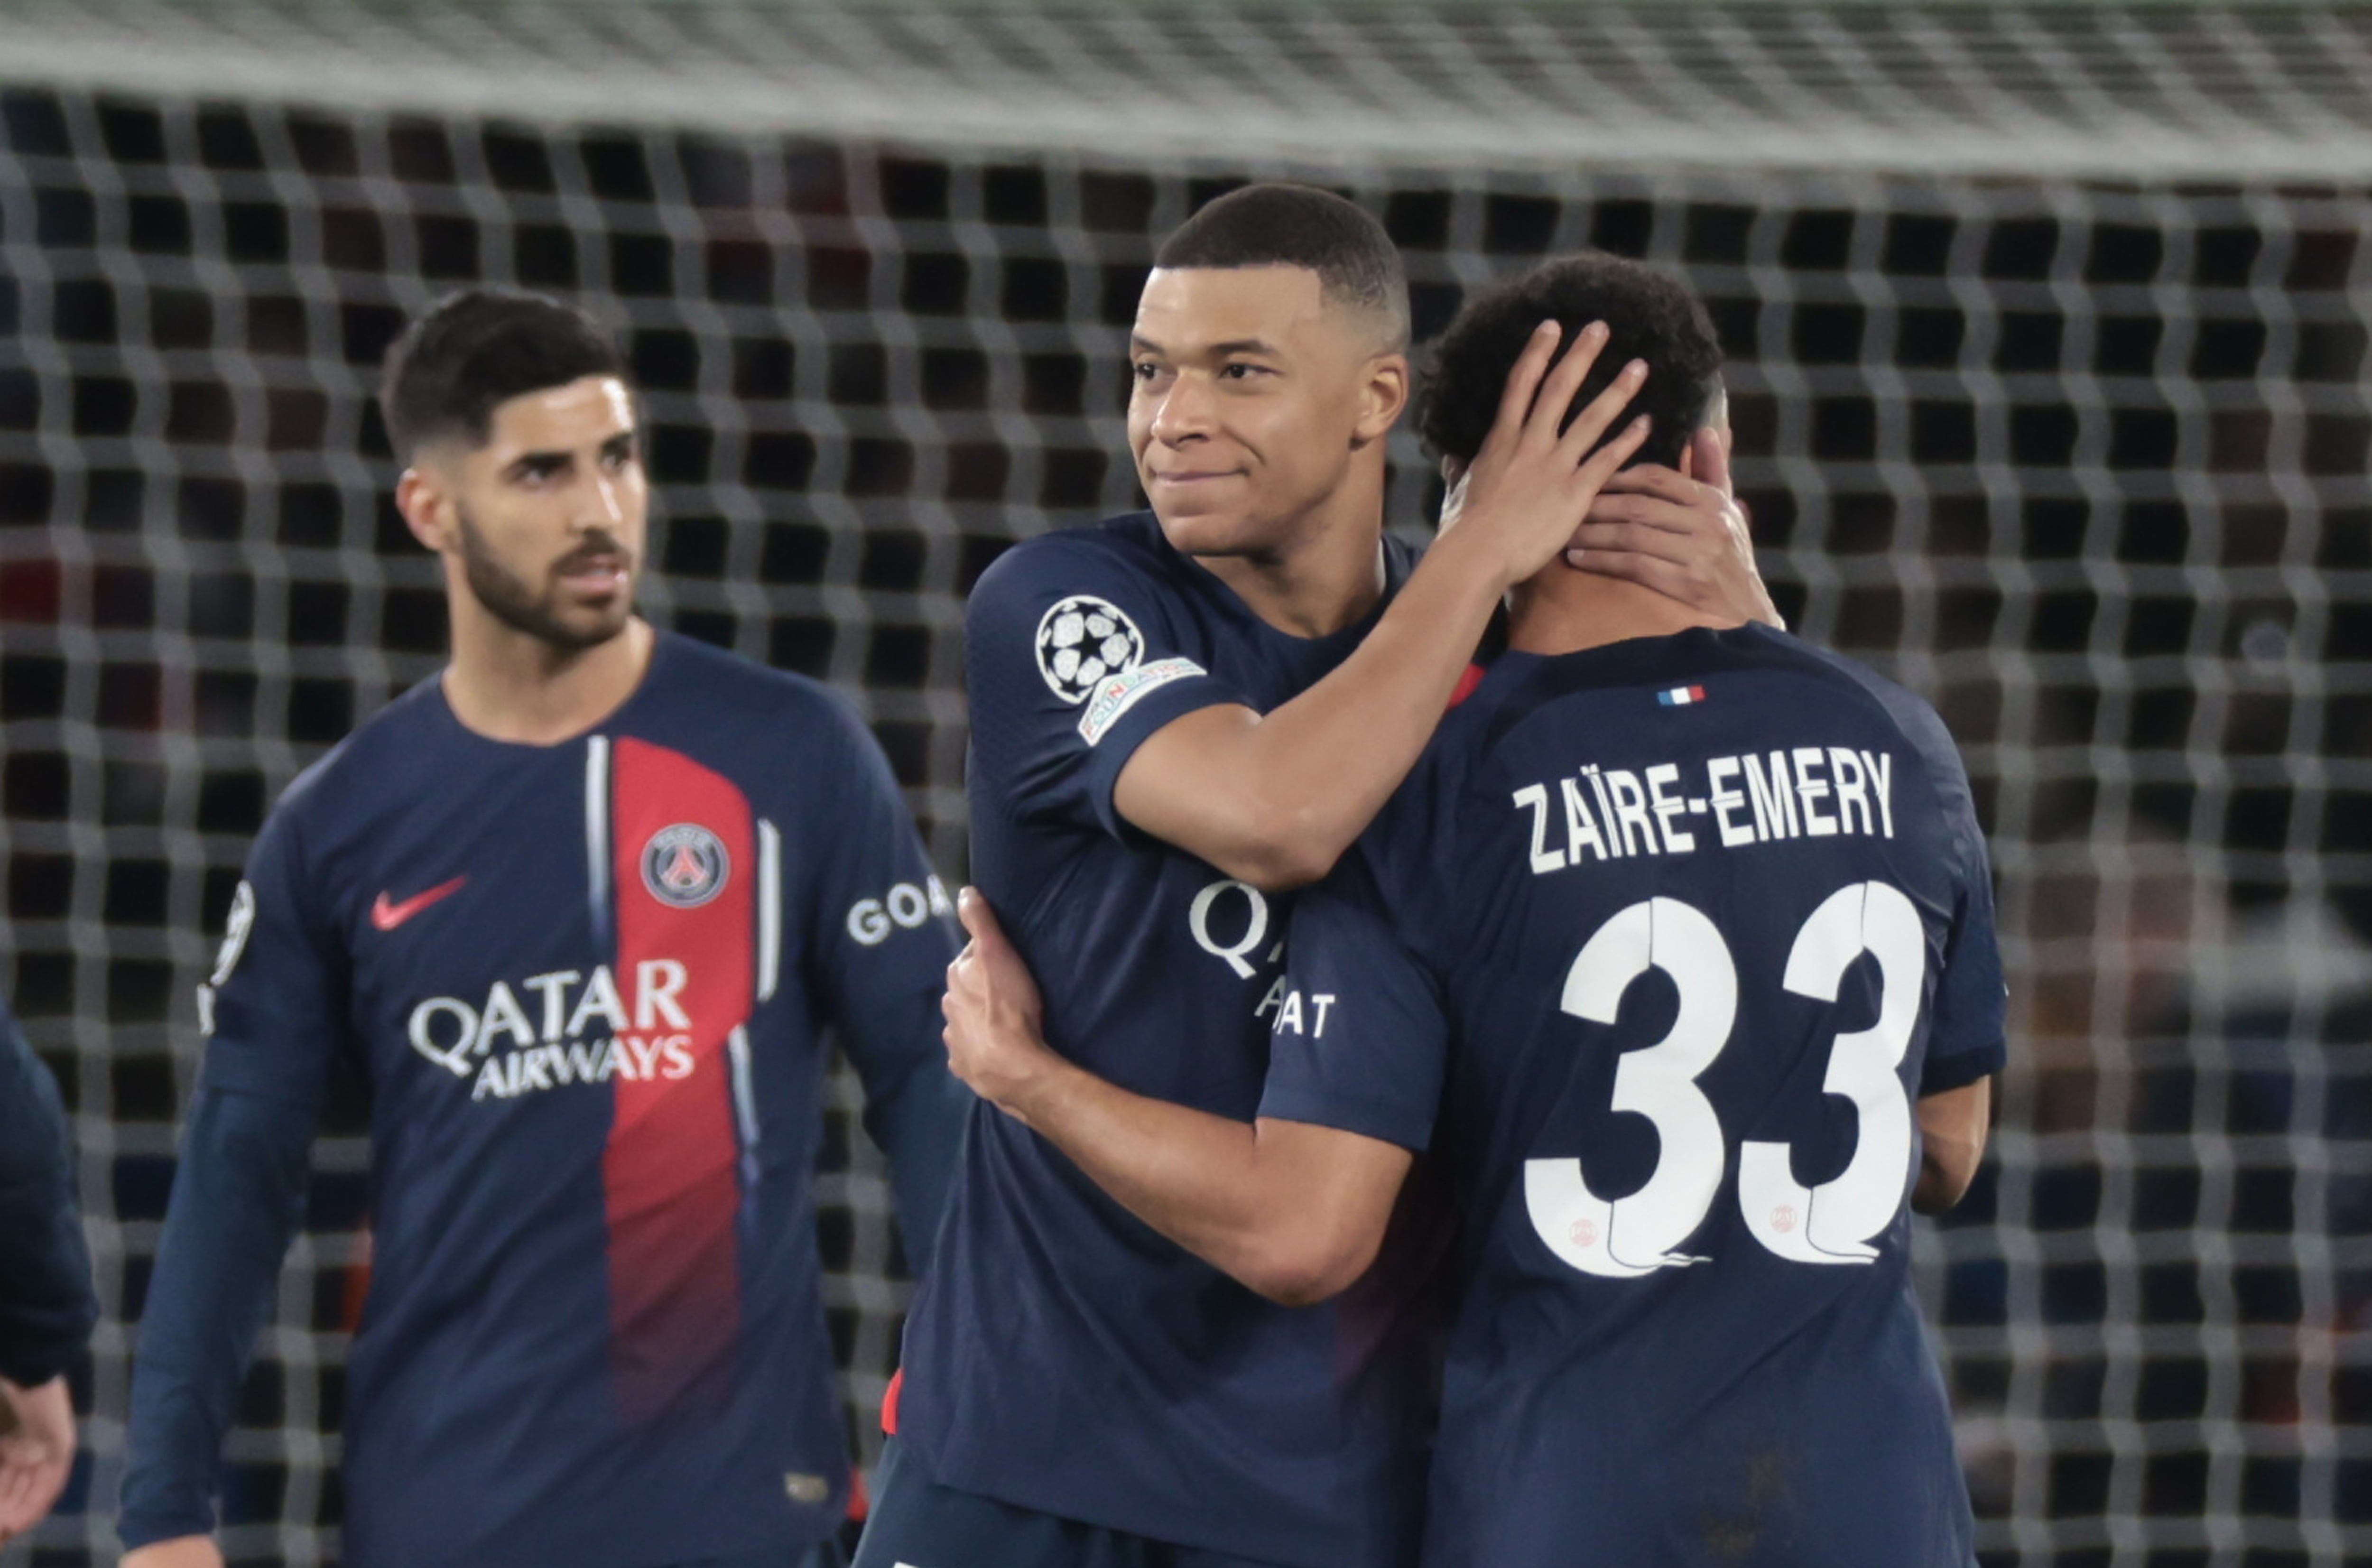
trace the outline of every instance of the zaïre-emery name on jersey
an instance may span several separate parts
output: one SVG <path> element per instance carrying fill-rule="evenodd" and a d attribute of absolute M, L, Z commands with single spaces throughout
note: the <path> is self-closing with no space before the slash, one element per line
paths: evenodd
<path fill-rule="evenodd" d="M 260 836 L 203 1009 L 212 1016 L 199 1093 L 313 1119 L 340 1053 L 353 1054 L 370 1086 L 372 1275 L 351 1367 L 343 1444 L 346 1562 L 360 1564 L 639 1565 L 796 1546 L 831 1534 L 844 1510 L 849 1469 L 820 1290 L 813 1185 L 831 1024 L 867 1083 L 869 1123 L 890 1149 L 902 1210 L 936 1215 L 951 1166 L 959 1100 L 946 1080 L 933 1005 L 953 947 L 947 894 L 929 868 L 880 750 L 845 703 L 813 683 L 663 633 L 635 693 L 587 736 L 547 748 L 502 743 L 465 729 L 433 679 L 401 696 L 293 785 Z M 199 1358 L 180 1337 L 203 1332 L 152 1299 L 135 1430 L 156 1434 L 126 1489 L 126 1534 L 203 1528 L 221 1413 L 193 1411 L 174 1370 Z"/>
<path fill-rule="evenodd" d="M 939 1484 L 1153 1539 L 1308 1568 L 1392 1560 L 1417 1490 L 1389 1383 L 1397 1360 L 1363 1342 L 1343 1307 L 1289 1309 L 1266 1302 L 1138 1222 L 1035 1132 L 984 1107 L 972 1113 L 963 1168 L 907 1327 L 898 1439 Z M 1027 540 L 984 574 L 968 607 L 973 874 L 1040 982 L 1048 1042 L 1101 1076 L 1134 1091 L 1245 1121 L 1254 1114 L 1267 1064 L 1267 1022 L 1281 1002 L 1286 904 L 1133 829 L 1113 807 L 1114 782 L 1138 745 L 1180 714 L 1220 703 L 1269 711 L 1315 683 L 1355 648 L 1366 624 L 1307 640 L 1268 627 L 1212 574 L 1170 548 L 1151 514 Z M 1386 543 L 1389 585 L 1405 576 L 1407 552 Z"/>
<path fill-rule="evenodd" d="M 1970 1568 L 1971 1525 L 1946 1398 L 1909 1284 L 1910 1192 L 1918 1162 L 1914 1100 L 1997 1073 L 2004 1062 L 2004 996 L 1986 859 L 1960 759 L 1926 705 L 1860 668 L 1762 627 L 1638 639 L 1555 657 L 1506 654 L 1444 726 L 1351 858 L 1299 900 L 1263 1115 L 1338 1127 L 1419 1150 L 1460 1212 L 1461 1305 L 1452 1333 L 1426 1527 L 1428 1565 L 1713 1562 Z"/>

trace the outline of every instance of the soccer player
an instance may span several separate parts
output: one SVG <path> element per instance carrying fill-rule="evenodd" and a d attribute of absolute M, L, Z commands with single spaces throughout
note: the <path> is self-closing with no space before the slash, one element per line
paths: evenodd
<path fill-rule="evenodd" d="M 99 1310 L 73 1179 L 72 1148 L 55 1081 L 31 1051 L 5 1004 L 0 1004 L 0 1544 L 33 1527 L 48 1514 L 67 1481 L 76 1453 L 76 1426 L 66 1373 L 84 1354 Z"/>
<path fill-rule="evenodd" d="M 142 1330 L 121 1527 L 131 1568 L 217 1564 L 210 1493 L 248 1355 L 305 1199 L 308 1145 L 334 1070 L 359 1069 L 370 1089 L 373 1276 L 350 1366 L 343 1438 L 344 1561 L 360 1568 L 638 1568 L 835 1562 L 850 1475 L 820 1291 L 812 1182 L 831 1025 L 866 1085 L 866 1126 L 889 1154 L 901 1221 L 919 1245 L 937 1222 L 968 1098 L 947 1074 L 931 1017 L 952 939 L 936 882 L 883 756 L 852 711 L 821 687 L 656 630 L 633 612 L 648 505 L 633 387 L 611 341 L 579 312 L 532 296 L 471 291 L 433 308 L 391 349 L 382 395 L 405 521 L 443 563 L 453 645 L 448 668 L 388 706 L 289 788 L 255 845 L 200 1013 L 210 1033 Z"/>
<path fill-rule="evenodd" d="M 1029 978 L 976 893 L 963 899 L 975 946 L 955 966 L 948 1040 L 961 1076 L 1061 1150 L 1147 1224 L 1276 1301 L 1328 1298 L 1368 1266 L 1416 1156 L 1461 1219 L 1451 1258 L 1457 1299 L 1430 1493 L 1424 1562 L 1438 1568 L 1740 1562 L 1777 1568 L 1971 1568 L 1971 1521 L 1945 1395 L 1908 1285 L 1909 1212 L 1957 1202 L 1982 1155 L 1989 1078 L 2003 1063 L 2004 1000 L 1984 850 L 1955 748 L 1928 707 L 1870 672 L 1777 633 L 1552 566 L 1517 589 L 1510 644 L 1337 873 L 1299 900 L 1258 1119 L 1134 1094 L 1041 1046 Z M 1541 316 L 1609 323 L 1609 356 L 1645 356 L 1655 386 L 1717 422 L 1719 354 L 1702 310 L 1682 287 L 1634 263 L 1585 255 L 1473 301 L 1444 337 L 1423 428 L 1454 474 L 1482 445 L 1489 394 Z M 1630 521 L 1652 528 L 1692 482 L 1675 474 Z M 1669 424 L 1642 454 L 1686 462 Z"/>
<path fill-rule="evenodd" d="M 1537 333 L 1514 378 L 1506 433 L 1463 483 L 1461 518 L 1416 568 L 1381 535 L 1386 438 L 1407 400 L 1406 297 L 1397 253 L 1377 222 L 1339 196 L 1272 184 L 1241 189 L 1203 207 L 1161 248 L 1134 319 L 1129 436 L 1152 511 L 1024 542 L 983 575 L 968 606 L 973 867 L 1046 983 L 1046 1037 L 1089 1069 L 1137 1092 L 1248 1121 L 1257 1105 L 1281 983 L 1285 889 L 1322 875 L 1389 796 L 1436 724 L 1503 591 L 1559 554 L 1644 425 L 1620 422 L 1643 377 L 1619 359 L 1568 429 L 1564 416 L 1603 335 L 1574 322 L 1564 364 L 1546 371 L 1553 333 Z M 1357 1314 L 1276 1307 L 1152 1231 L 1022 1124 L 976 1110 L 949 1214 L 909 1318 L 895 1427 L 858 1561 L 862 1568 L 1122 1568 L 1160 1562 L 1330 1568 L 1401 1561 L 1416 1498 L 1412 1434 L 1385 1386 L 1401 1365 Z M 1691 580 L 1741 615 L 1766 601 L 1715 506 L 1666 540 Z"/>

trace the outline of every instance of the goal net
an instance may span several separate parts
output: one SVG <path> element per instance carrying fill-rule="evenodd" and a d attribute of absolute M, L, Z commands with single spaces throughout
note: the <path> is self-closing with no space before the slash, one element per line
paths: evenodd
<path fill-rule="evenodd" d="M 1921 1233 L 1919 1275 L 1954 1398 L 1986 1563 L 2259 1568 L 2372 1560 L 2372 792 L 2371 16 L 2332 6 L 772 6 L 715 0 L 319 6 L 20 2 L 0 24 L 0 781 L 7 993 L 70 1094 L 106 1318 L 86 1389 L 87 1456 L 64 1510 L 6 1562 L 110 1562 L 132 1353 L 198 1044 L 192 1005 L 254 830 L 293 773 L 440 659 L 439 578 L 394 517 L 372 375 L 404 314 L 467 282 L 513 283 L 579 298 L 620 331 L 645 391 L 658 523 L 645 606 L 657 621 L 858 695 L 948 874 L 964 865 L 960 607 L 966 587 L 1009 540 L 1136 504 L 1122 431 L 1125 330 L 1153 245 L 1204 199 L 1249 177 L 1300 176 L 1343 190 L 1382 217 L 1408 255 L 1419 334 L 1438 331 L 1470 287 L 1586 245 L 1668 264 L 1706 297 L 1727 348 L 1740 481 L 1776 598 L 1798 631 L 1879 667 L 1936 702 L 1968 758 L 1999 872 L 2015 1059 L 1985 1174 L 1957 1215 Z M 229 1448 L 226 1543 L 237 1562 L 334 1561 L 338 1420 L 366 1150 L 350 1131 L 321 1143 L 316 1192 Z M 884 1185 L 841 1074 L 822 1193 L 831 1321 L 865 1455 L 905 1296 Z M 1393 526 L 1421 534 L 1436 490 L 1404 434 L 1389 497 Z"/>

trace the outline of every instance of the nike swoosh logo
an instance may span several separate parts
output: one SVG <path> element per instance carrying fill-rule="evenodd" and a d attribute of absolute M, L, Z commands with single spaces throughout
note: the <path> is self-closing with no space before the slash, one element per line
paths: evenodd
<path fill-rule="evenodd" d="M 392 931 L 422 911 L 461 889 L 468 879 L 463 875 L 398 902 L 391 902 L 385 890 L 378 893 L 370 911 L 370 918 L 374 928 L 382 933 Z"/>

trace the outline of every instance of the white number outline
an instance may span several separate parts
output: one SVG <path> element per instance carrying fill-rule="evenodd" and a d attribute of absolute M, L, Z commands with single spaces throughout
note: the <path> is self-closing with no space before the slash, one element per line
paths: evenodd
<path fill-rule="evenodd" d="M 1694 1081 L 1719 1055 L 1734 1027 L 1737 993 L 1734 964 L 1719 932 L 1701 912 L 1674 899 L 1656 898 L 1622 910 L 1589 939 L 1568 970 L 1560 1006 L 1565 1014 L 1610 1025 L 1630 985 L 1651 968 L 1663 969 L 1679 985 L 1680 1005 L 1672 1028 L 1657 1045 L 1622 1054 L 1616 1068 L 1610 1107 L 1648 1117 L 1660 1139 L 1657 1166 L 1641 1190 L 1611 1202 L 1592 1194 L 1579 1158 L 1527 1160 L 1525 1169 L 1526 1202 L 1536 1230 L 1559 1258 L 1578 1270 L 1604 1277 L 1633 1277 L 1703 1260 L 1671 1251 L 1698 1228 L 1714 1202 L 1726 1165 L 1724 1135 L 1716 1112 Z"/>
<path fill-rule="evenodd" d="M 1738 982 L 1729 946 L 1709 918 L 1689 904 L 1661 896 L 1627 906 L 1594 933 L 1568 968 L 1560 1010 L 1610 1026 L 1630 986 L 1650 969 L 1663 969 L 1677 986 L 1680 1005 L 1671 1028 L 1657 1043 L 1621 1055 L 1610 1108 L 1647 1117 L 1660 1140 L 1656 1167 L 1639 1191 L 1611 1202 L 1594 1195 L 1578 1156 L 1527 1159 L 1524 1171 L 1527 1212 L 1540 1238 L 1564 1263 L 1599 1277 L 1631 1278 L 1708 1260 L 1677 1251 L 1710 1214 L 1727 1168 L 1727 1141 L 1715 1109 L 1695 1082 L 1728 1045 L 1736 1020 Z M 1909 1191 L 1915 1126 L 1913 1110 L 1897 1072 L 1916 1028 L 1924 993 L 1926 951 L 1924 925 L 1909 898 L 1889 884 L 1870 880 L 1838 889 L 1816 909 L 1794 939 L 1783 981 L 1785 990 L 1833 1004 L 1846 972 L 1865 952 L 1877 955 L 1880 974 L 1879 1016 L 1869 1029 L 1839 1033 L 1831 1046 L 1822 1090 L 1853 1100 L 1856 1115 L 1855 1148 L 1844 1172 L 1808 1190 L 1794 1179 L 1790 1144 L 1762 1139 L 1740 1143 L 1738 1198 L 1749 1233 L 1775 1256 L 1808 1264 L 1867 1264 L 1879 1255 L 1870 1242 L 1892 1225 Z"/>

